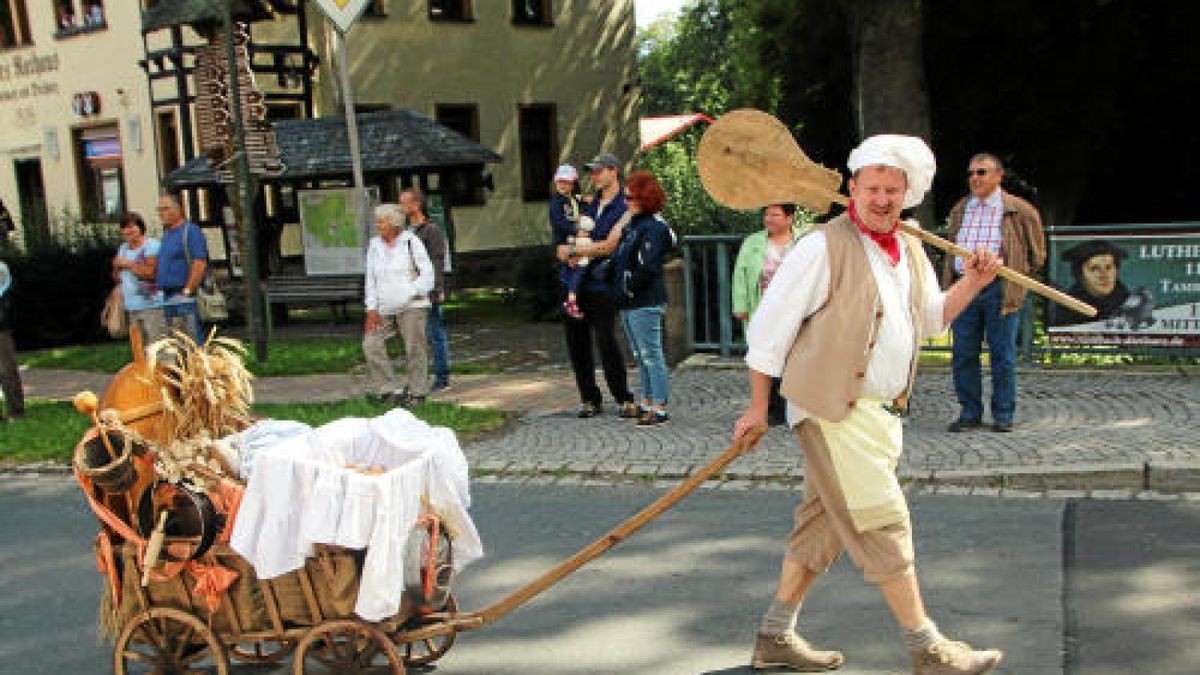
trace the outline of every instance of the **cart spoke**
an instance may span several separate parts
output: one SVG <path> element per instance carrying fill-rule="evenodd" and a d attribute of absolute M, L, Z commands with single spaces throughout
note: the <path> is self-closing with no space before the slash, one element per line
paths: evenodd
<path fill-rule="evenodd" d="M 114 665 L 117 675 L 156 673 L 167 675 L 212 674 L 227 675 L 228 665 L 220 645 L 212 631 L 195 616 L 177 609 L 157 607 L 135 617 L 123 630 L 114 649 Z"/>
<path fill-rule="evenodd" d="M 180 660 L 184 659 L 192 638 L 195 632 L 193 628 L 189 627 L 185 627 L 184 631 L 180 634 L 172 637 L 173 647 L 172 651 L 176 659 Z M 193 660 L 189 658 L 186 662 Z"/>
<path fill-rule="evenodd" d="M 128 660 L 135 661 L 151 665 L 157 664 L 158 660 L 151 655 L 131 649 L 127 649 L 122 652 L 122 656 Z"/>

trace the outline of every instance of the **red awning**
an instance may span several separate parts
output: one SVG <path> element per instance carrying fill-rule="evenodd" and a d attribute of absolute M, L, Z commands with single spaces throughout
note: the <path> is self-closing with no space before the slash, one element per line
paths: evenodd
<path fill-rule="evenodd" d="M 664 142 L 692 125 L 702 121 L 712 123 L 713 119 L 702 113 L 691 113 L 687 114 L 644 118 L 639 119 L 640 144 L 639 151 L 644 151 Z"/>

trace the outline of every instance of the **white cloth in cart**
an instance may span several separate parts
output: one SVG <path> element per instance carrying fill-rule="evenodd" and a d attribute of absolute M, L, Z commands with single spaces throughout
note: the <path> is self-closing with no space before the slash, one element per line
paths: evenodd
<path fill-rule="evenodd" d="M 467 462 L 451 430 L 428 425 L 400 408 L 372 420 L 346 417 L 258 452 L 232 534 L 231 547 L 253 566 L 259 578 L 270 579 L 300 568 L 317 543 L 367 549 L 355 609 L 362 619 L 376 621 L 398 613 L 404 589 L 404 549 L 424 501 L 440 517 L 451 536 L 455 571 L 483 555 L 481 540 L 467 510 L 470 504 Z M 346 464 L 386 467 L 386 473 L 371 476 L 347 468 Z"/>

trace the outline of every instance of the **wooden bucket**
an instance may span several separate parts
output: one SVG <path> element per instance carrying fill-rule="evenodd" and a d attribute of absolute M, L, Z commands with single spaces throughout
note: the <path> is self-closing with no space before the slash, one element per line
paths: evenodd
<path fill-rule="evenodd" d="M 133 461 L 135 445 L 129 436 L 117 431 L 109 431 L 104 433 L 112 447 L 111 452 L 97 431 L 93 429 L 88 431 L 77 445 L 74 452 L 73 463 L 93 484 L 107 494 L 121 494 L 127 492 L 137 482 L 138 474 Z"/>

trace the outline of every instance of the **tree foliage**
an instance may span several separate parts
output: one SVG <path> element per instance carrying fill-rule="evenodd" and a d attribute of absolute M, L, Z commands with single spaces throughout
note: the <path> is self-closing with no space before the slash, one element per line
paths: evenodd
<path fill-rule="evenodd" d="M 677 21 L 659 20 L 639 35 L 639 71 L 642 88 L 643 115 L 648 117 L 699 112 L 715 118 L 728 110 L 745 107 L 776 110 L 780 96 L 782 77 L 758 67 L 758 55 L 765 32 L 756 25 L 754 3 L 734 0 L 695 0 L 685 6 Z M 757 214 L 734 211 L 716 204 L 704 190 L 694 160 L 702 129 L 686 132 L 638 156 L 638 168 L 652 172 L 660 179 L 670 197 L 663 216 L 682 233 L 748 232 L 760 226 Z"/>
<path fill-rule="evenodd" d="M 921 31 L 920 57 L 929 93 L 930 137 L 941 168 L 934 187 L 938 211 L 944 214 L 967 187 L 962 171 L 973 152 L 991 151 L 1009 164 L 1008 189 L 1033 199 L 1051 224 L 1196 220 L 1193 194 L 1200 175 L 1200 137 L 1190 119 L 1190 97 L 1200 83 L 1200 54 L 1191 35 L 1200 20 L 1200 3 L 1183 0 L 1065 0 L 1053 3 L 1019 0 L 996 3 L 963 3 L 952 0 L 912 0 L 902 3 L 918 24 L 892 23 Z M 839 169 L 864 128 L 862 116 L 897 101 L 898 93 L 868 101 L 856 91 L 855 73 L 876 67 L 861 51 L 863 33 L 882 24 L 868 20 L 883 0 L 697 0 L 687 6 L 675 25 L 658 24 L 643 34 L 639 61 L 646 116 L 698 111 L 715 117 L 732 108 L 751 106 L 773 113 L 792 128 L 803 148 L 814 160 Z M 666 148 L 649 151 L 641 163 L 665 175 L 684 192 L 670 192 L 675 201 L 691 205 L 679 215 L 699 219 L 711 212 L 697 180 L 681 165 L 694 155 L 695 137 L 686 136 Z"/>

